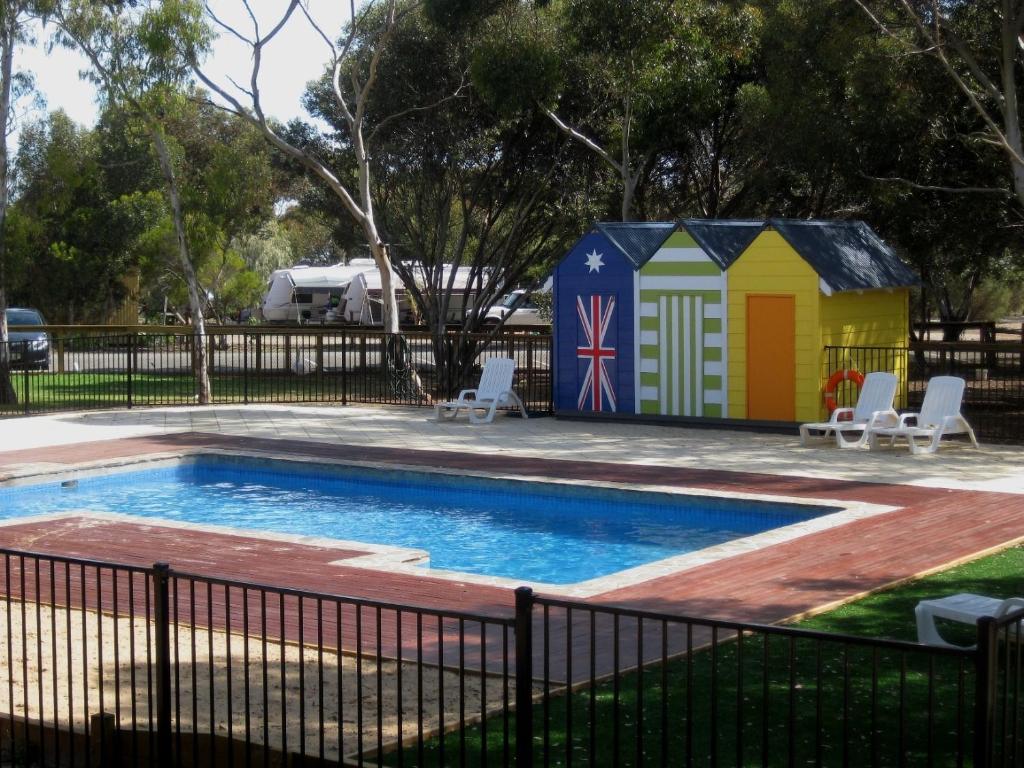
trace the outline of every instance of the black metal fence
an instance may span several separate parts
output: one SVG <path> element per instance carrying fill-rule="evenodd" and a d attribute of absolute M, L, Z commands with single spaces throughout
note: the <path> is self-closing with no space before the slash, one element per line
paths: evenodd
<path fill-rule="evenodd" d="M 977 649 L 934 648 L 911 643 L 630 610 L 537 596 L 523 587 L 507 615 L 488 616 L 306 592 L 177 572 L 163 565 L 145 568 L 0 549 L 0 669 L 0 762 L 6 765 L 313 766 L 338 765 L 449 766 L 530 765 L 730 765 L 1019 766 L 1022 744 L 1020 627 L 1024 611 L 977 625 Z"/>
<path fill-rule="evenodd" d="M 1021 442 L 1024 438 L 1024 346 L 1011 343 L 966 343 L 916 342 L 906 347 L 826 347 L 826 367 L 823 373 L 823 382 L 835 370 L 852 367 L 863 373 L 885 371 L 896 373 L 904 383 L 903 389 L 897 393 L 896 408 L 913 411 L 920 407 L 928 381 L 932 376 L 949 375 L 963 377 L 966 382 L 962 411 L 966 419 L 971 423 L 981 440 L 992 442 Z"/>
<path fill-rule="evenodd" d="M 363 329 L 286 329 L 236 327 L 211 329 L 207 339 L 207 357 L 214 403 L 359 403 L 423 405 L 452 397 L 459 389 L 477 386 L 481 366 L 488 357 L 511 357 L 517 361 L 515 389 L 531 412 L 551 412 L 551 335 L 505 331 L 493 337 L 481 333 L 464 339 L 473 348 L 467 373 L 448 380 L 439 378 L 435 352 L 449 357 L 458 336 L 449 335 L 437 351 L 434 338 L 426 332 L 409 332 L 394 336 Z M 0 401 L 0 415 L 19 415 L 67 410 L 189 404 L 196 402 L 193 335 L 164 329 L 156 333 L 141 329 L 91 333 L 52 330 L 48 362 L 25 364 L 29 341 L 8 342 L 15 402 Z"/>
<path fill-rule="evenodd" d="M 1024 764 L 1024 703 L 1022 699 L 1022 674 L 1024 667 L 1022 661 L 1021 632 L 1024 627 L 1024 609 L 1018 609 L 998 618 L 983 618 L 978 625 L 978 732 L 983 737 L 978 741 L 985 754 L 978 755 L 977 764 L 999 766 L 1019 766 Z"/>

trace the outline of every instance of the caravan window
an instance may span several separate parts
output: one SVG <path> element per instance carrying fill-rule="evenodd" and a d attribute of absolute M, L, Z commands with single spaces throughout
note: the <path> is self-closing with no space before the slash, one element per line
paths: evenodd
<path fill-rule="evenodd" d="M 312 292 L 296 292 L 293 293 L 293 303 L 302 304 L 311 304 L 313 301 L 313 296 Z"/>

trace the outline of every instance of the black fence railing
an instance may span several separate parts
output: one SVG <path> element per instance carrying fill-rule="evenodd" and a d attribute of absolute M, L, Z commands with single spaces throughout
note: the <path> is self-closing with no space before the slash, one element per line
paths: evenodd
<path fill-rule="evenodd" d="M 452 397 L 459 389 L 476 387 L 484 360 L 497 355 L 517 360 L 515 389 L 533 413 L 551 413 L 551 335 L 506 331 L 493 336 L 481 334 L 461 338 L 468 364 L 454 374 L 439 375 L 438 359 L 458 359 L 451 350 L 461 339 L 455 332 L 439 342 L 426 332 L 409 332 L 394 336 L 370 330 L 348 329 L 213 328 L 207 338 L 207 357 L 214 403 L 359 403 L 425 405 Z M 156 333 L 143 330 L 93 333 L 51 332 L 48 351 L 29 348 L 30 341 L 13 341 L 0 351 L 0 361 L 9 360 L 13 398 L 0 397 L 0 415 L 19 415 L 67 410 L 191 404 L 195 402 L 194 343 L 191 333 L 164 329 Z"/>
<path fill-rule="evenodd" d="M 1012 343 L 971 343 L 915 342 L 907 347 L 826 347 L 826 368 L 822 373 L 824 382 L 834 370 L 852 367 L 862 372 L 887 371 L 898 374 L 906 386 L 897 394 L 896 408 L 915 412 L 921 405 L 928 379 L 940 375 L 962 376 L 966 382 L 962 412 L 975 430 L 980 440 L 992 442 L 1024 442 L 1024 345 Z"/>
<path fill-rule="evenodd" d="M 978 623 L 976 649 L 936 648 L 912 643 L 630 610 L 538 596 L 525 587 L 517 591 L 514 614 L 489 616 L 300 591 L 183 573 L 158 564 L 150 569 L 0 549 L 0 762 L 5 765 L 249 766 L 726 765 L 1019 766 L 1022 740 L 1020 624 L 1024 612 Z"/>
<path fill-rule="evenodd" d="M 986 753 L 980 757 L 979 763 L 997 766 L 1019 766 L 1024 764 L 1024 694 L 1022 690 L 1022 675 L 1024 668 L 1021 644 L 1024 625 L 1024 609 L 1017 609 L 999 618 L 984 618 L 979 622 L 978 631 L 979 666 L 978 671 L 979 687 L 977 697 L 979 709 L 978 732 L 985 735 L 981 742 Z"/>

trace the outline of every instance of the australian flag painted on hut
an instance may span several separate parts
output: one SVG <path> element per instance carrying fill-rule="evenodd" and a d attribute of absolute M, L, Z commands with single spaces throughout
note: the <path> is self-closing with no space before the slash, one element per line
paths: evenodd
<path fill-rule="evenodd" d="M 635 300 L 637 272 L 675 228 L 671 223 L 627 223 L 599 223 L 573 247 L 556 268 L 553 285 L 554 296 L 555 368 L 554 396 L 556 412 L 576 412 L 633 413 L 636 405 L 635 372 Z"/>

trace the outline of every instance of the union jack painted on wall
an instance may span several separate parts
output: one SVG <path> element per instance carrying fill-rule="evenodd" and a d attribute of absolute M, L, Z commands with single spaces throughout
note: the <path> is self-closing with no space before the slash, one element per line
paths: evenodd
<path fill-rule="evenodd" d="M 616 408 L 616 393 L 614 388 L 616 349 L 615 328 L 613 322 L 616 301 L 613 295 L 595 295 L 587 296 L 577 295 L 577 310 L 580 327 L 580 333 L 577 354 L 581 384 L 577 404 L 578 410 L 609 411 L 614 412 Z"/>

